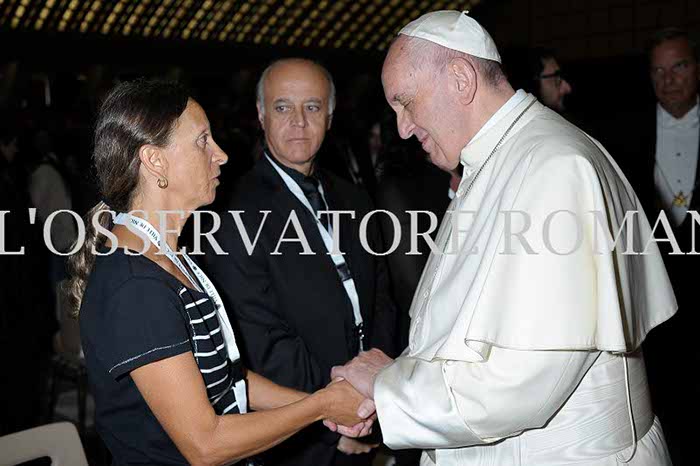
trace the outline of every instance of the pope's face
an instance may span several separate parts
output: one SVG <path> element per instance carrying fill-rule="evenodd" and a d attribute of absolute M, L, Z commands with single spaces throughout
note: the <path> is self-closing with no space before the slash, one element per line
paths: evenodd
<path fill-rule="evenodd" d="M 319 66 L 306 60 L 289 60 L 277 64 L 270 71 L 264 83 L 264 108 L 258 108 L 258 117 L 265 133 L 265 139 L 272 156 L 284 165 L 305 174 L 309 173 L 314 158 L 324 139 L 326 131 L 330 128 L 331 118 L 329 111 L 330 85 Z"/>
<path fill-rule="evenodd" d="M 445 73 L 434 74 L 428 71 L 416 69 L 401 50 L 403 39 L 399 38 L 391 47 L 383 66 L 382 79 L 385 97 L 397 116 L 397 126 L 400 136 L 405 139 L 415 136 L 429 155 L 434 164 L 444 170 L 449 171 L 457 167 L 461 151 L 467 142 L 456 130 L 455 123 L 460 116 L 454 99 L 450 99 Z"/>
<path fill-rule="evenodd" d="M 700 68 L 692 54 L 692 50 L 688 41 L 682 38 L 662 42 L 652 50 L 650 60 L 651 76 L 656 96 L 662 107 L 677 118 L 682 117 L 684 113 L 691 109 L 696 102 L 698 90 L 698 81 L 700 77 Z"/>

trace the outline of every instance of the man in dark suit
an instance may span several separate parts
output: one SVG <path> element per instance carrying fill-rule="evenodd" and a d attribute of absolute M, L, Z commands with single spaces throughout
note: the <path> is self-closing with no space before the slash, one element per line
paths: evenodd
<path fill-rule="evenodd" d="M 692 218 L 688 211 L 700 211 L 700 137 L 698 83 L 700 76 L 697 47 L 685 31 L 674 28 L 658 31 L 650 40 L 648 51 L 650 77 L 657 103 L 635 117 L 617 119 L 622 122 L 629 121 L 631 125 L 628 130 L 620 132 L 620 138 L 610 137 L 611 150 L 637 193 L 651 222 L 655 222 L 661 212 L 665 213 L 680 251 L 687 254 L 692 248 Z M 692 435 L 686 428 L 687 421 L 700 415 L 697 399 L 700 394 L 700 387 L 688 373 L 700 363 L 700 352 L 695 341 L 698 322 L 697 275 L 700 264 L 696 255 L 670 255 L 674 248 L 670 243 L 661 242 L 661 248 L 679 305 L 678 314 L 649 338 L 644 347 L 653 402 L 663 424 L 674 464 L 696 464 Z M 656 238 L 666 238 L 664 230 L 660 224 L 655 233 Z M 685 358 L 672 357 L 682 353 Z M 619 125 L 609 126 L 619 129 Z"/>
<path fill-rule="evenodd" d="M 655 105 L 651 105 L 636 118 L 619 118 L 620 122 L 631 121 L 631 127 L 617 138 L 610 134 L 610 142 L 621 166 L 644 204 L 650 219 L 655 220 L 659 211 L 663 208 L 676 232 L 689 217 L 685 213 L 700 200 L 700 195 L 695 195 L 695 188 L 699 183 L 700 127 L 698 123 L 698 83 L 700 76 L 697 45 L 691 40 L 687 32 L 676 28 L 668 28 L 658 31 L 651 39 L 648 49 L 650 77 L 656 99 Z M 690 245 L 681 245 L 682 250 L 687 252 Z"/>
<path fill-rule="evenodd" d="M 362 349 L 376 347 L 394 353 L 396 311 L 389 293 L 388 274 L 383 260 L 367 250 L 381 251 L 378 222 L 373 219 L 361 228 L 361 220 L 372 208 L 369 198 L 358 188 L 315 167 L 314 160 L 331 124 L 336 92 L 331 77 L 323 67 L 307 60 L 287 59 L 275 62 L 263 72 L 258 86 L 257 101 L 259 120 L 265 133 L 266 151 L 250 172 L 242 178 L 228 208 L 242 213 L 238 222 L 229 214 L 225 214 L 216 239 L 228 256 L 208 254 L 207 265 L 230 307 L 249 367 L 279 384 L 308 392 L 316 391 L 329 383 L 331 367 L 348 361 Z M 314 425 L 273 449 L 263 458 L 266 464 L 291 466 L 370 465 L 369 444 L 339 436 L 320 425 Z M 320 211 L 353 211 L 354 218 L 345 213 L 336 221 Z M 330 254 L 335 244 L 344 255 Z M 243 233 L 248 235 L 251 244 L 246 244 Z M 339 236 L 339 244 L 334 243 L 333 236 Z"/>

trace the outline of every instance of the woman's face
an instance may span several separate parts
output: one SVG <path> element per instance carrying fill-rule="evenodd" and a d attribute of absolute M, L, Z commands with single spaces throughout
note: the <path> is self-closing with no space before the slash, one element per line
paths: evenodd
<path fill-rule="evenodd" d="M 190 99 L 185 110 L 178 119 L 171 135 L 171 140 L 165 151 L 168 163 L 167 174 L 169 195 L 174 195 L 179 207 L 193 210 L 213 202 L 216 194 L 216 188 L 219 184 L 220 166 L 227 162 L 228 157 L 215 142 L 212 136 L 209 122 L 203 109 L 198 103 Z"/>

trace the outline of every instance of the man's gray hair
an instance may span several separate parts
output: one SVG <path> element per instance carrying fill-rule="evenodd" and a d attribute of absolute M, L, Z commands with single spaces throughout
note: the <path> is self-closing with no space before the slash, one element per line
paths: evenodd
<path fill-rule="evenodd" d="M 257 83 L 256 90 L 256 102 L 260 109 L 261 114 L 264 115 L 265 111 L 265 105 L 264 84 L 272 68 L 279 64 L 289 61 L 297 61 L 295 60 L 305 61 L 318 67 L 321 71 L 329 84 L 328 111 L 329 115 L 332 115 L 334 111 L 336 103 L 336 88 L 332 76 L 328 70 L 318 62 L 311 60 L 299 58 L 282 58 L 274 61 L 267 66 L 262 73 Z"/>
<path fill-rule="evenodd" d="M 507 79 L 500 64 L 493 60 L 484 59 L 439 45 L 424 39 L 405 36 L 398 36 L 407 38 L 402 52 L 408 56 L 416 68 L 434 72 L 439 72 L 445 69 L 451 60 L 458 58 L 463 58 L 473 64 L 477 71 L 484 79 L 486 83 L 492 86 L 497 86 Z"/>

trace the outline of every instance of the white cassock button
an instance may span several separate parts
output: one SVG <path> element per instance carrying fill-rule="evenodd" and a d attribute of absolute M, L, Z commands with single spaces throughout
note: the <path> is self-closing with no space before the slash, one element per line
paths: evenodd
<path fill-rule="evenodd" d="M 462 197 L 464 195 L 465 191 L 466 190 L 462 187 L 461 187 L 457 190 L 456 194 L 458 197 Z"/>
<path fill-rule="evenodd" d="M 427 289 L 423 294 L 423 298 L 428 298 L 430 293 Z"/>

